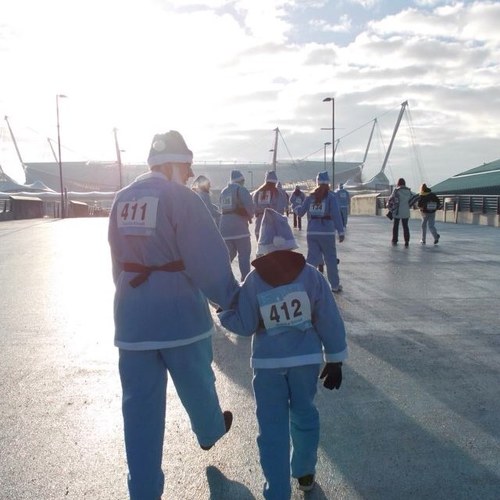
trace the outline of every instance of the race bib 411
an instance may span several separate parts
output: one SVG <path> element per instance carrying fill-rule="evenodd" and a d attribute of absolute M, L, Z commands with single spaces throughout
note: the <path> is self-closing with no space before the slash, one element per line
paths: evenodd
<path fill-rule="evenodd" d="M 158 198 L 147 196 L 131 201 L 118 202 L 116 214 L 117 218 L 117 224 L 118 228 L 129 228 L 133 227 L 138 228 L 155 229 L 156 225 L 158 204 Z"/>

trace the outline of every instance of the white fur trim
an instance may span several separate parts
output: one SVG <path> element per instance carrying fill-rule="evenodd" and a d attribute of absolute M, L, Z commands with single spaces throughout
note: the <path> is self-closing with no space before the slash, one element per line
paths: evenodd
<path fill-rule="evenodd" d="M 184 163 L 191 164 L 193 159 L 193 155 L 189 153 L 181 154 L 162 153 L 148 157 L 148 165 L 151 167 L 158 166 L 167 163 Z"/>
<path fill-rule="evenodd" d="M 257 255 L 265 255 L 270 253 L 274 251 L 283 250 L 293 250 L 299 248 L 295 240 L 296 239 L 290 240 L 286 240 L 280 237 L 274 237 L 282 239 L 278 245 L 273 243 L 267 244 L 258 243 Z"/>

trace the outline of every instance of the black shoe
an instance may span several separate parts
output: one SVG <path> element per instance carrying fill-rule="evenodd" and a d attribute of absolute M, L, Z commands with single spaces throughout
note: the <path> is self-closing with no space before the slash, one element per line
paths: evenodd
<path fill-rule="evenodd" d="M 409 246 L 409 242 L 405 242 L 404 246 L 406 247 L 404 248 L 408 248 Z"/>
<path fill-rule="evenodd" d="M 309 474 L 298 478 L 299 488 L 302 491 L 309 491 L 313 489 L 315 476 L 313 474 Z"/>
<path fill-rule="evenodd" d="M 392 246 L 397 246 L 397 241 L 392 241 L 391 244 L 392 242 Z"/>
<path fill-rule="evenodd" d="M 435 239 L 434 241 L 434 245 L 437 245 L 439 241 L 440 237 L 440 235 L 438 234 Z"/>
<path fill-rule="evenodd" d="M 223 414 L 225 426 L 225 433 L 228 433 L 231 428 L 233 420 L 233 415 L 231 411 L 224 411 Z M 211 444 L 213 445 L 206 446 L 200 445 L 201 449 L 205 451 L 209 450 L 213 447 L 215 443 Z"/>

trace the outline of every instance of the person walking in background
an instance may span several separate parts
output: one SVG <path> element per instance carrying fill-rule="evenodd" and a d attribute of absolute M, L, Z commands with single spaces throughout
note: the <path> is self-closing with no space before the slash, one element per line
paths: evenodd
<path fill-rule="evenodd" d="M 293 252 L 297 245 L 286 217 L 267 207 L 264 213 L 257 252 L 261 257 L 253 261 L 254 270 L 250 273 L 242 286 L 236 308 L 218 313 L 223 326 L 239 335 L 252 337 L 251 366 L 253 370 L 253 386 L 259 430 L 257 441 L 262 469 L 265 477 L 264 499 L 291 499 L 290 475 L 297 479 L 299 490 L 308 491 L 314 487 L 320 426 L 319 413 L 314 403 L 318 378 L 324 379 L 324 387 L 331 390 L 340 388 L 342 380 L 342 363 L 347 357 L 347 351 L 345 327 L 326 280 L 314 267 L 306 263 L 302 254 Z M 320 376 L 320 367 L 323 360 L 325 364 Z"/>
<path fill-rule="evenodd" d="M 265 181 L 253 194 L 253 199 L 255 210 L 256 221 L 255 222 L 255 236 L 258 241 L 260 228 L 263 215 L 266 208 L 272 208 L 280 213 L 284 213 L 285 207 L 285 203 L 282 192 L 277 187 L 278 179 L 275 171 L 266 171 Z"/>
<path fill-rule="evenodd" d="M 338 201 L 341 214 L 343 222 L 345 228 L 347 227 L 348 213 L 349 215 L 350 197 L 349 192 L 344 188 L 344 184 L 340 183 L 337 190 L 335 192 Z"/>
<path fill-rule="evenodd" d="M 215 330 L 207 298 L 223 308 L 230 308 L 240 288 L 232 273 L 226 245 L 203 202 L 185 183 L 194 175 L 191 169 L 193 155 L 178 131 L 154 135 L 148 159 L 150 170 L 117 193 L 110 212 L 108 237 L 111 251 L 113 277 L 116 288 L 114 302 L 115 344 L 119 349 L 119 371 L 122 388 L 122 407 L 130 499 L 136 500 L 155 500 L 161 497 L 164 486 L 164 475 L 161 468 L 165 429 L 167 380 L 170 375 L 191 423 L 191 427 L 202 449 L 207 451 L 230 429 L 233 417 L 230 411 L 221 412 L 212 367 L 212 336 Z"/>
<path fill-rule="evenodd" d="M 287 192 L 282 186 L 281 182 L 278 181 L 276 185 L 277 188 L 281 195 L 281 203 L 277 210 L 279 212 L 277 213 L 285 214 L 288 218 L 289 212 L 289 196 Z"/>
<path fill-rule="evenodd" d="M 220 216 L 220 212 L 217 206 L 213 203 L 211 199 L 210 192 L 211 184 L 209 179 L 205 175 L 200 175 L 194 180 L 192 184 L 192 188 L 198 195 L 202 199 L 209 211 L 217 227 L 219 226 Z"/>
<path fill-rule="evenodd" d="M 421 244 L 425 246 L 426 242 L 427 226 L 434 239 L 434 245 L 438 244 L 440 237 L 435 227 L 435 211 L 441 208 L 441 201 L 425 183 L 421 185 L 419 195 L 416 200 L 416 204 L 420 210 L 422 219 L 421 230 Z"/>
<path fill-rule="evenodd" d="M 392 245 L 396 246 L 398 242 L 399 226 L 399 222 L 401 221 L 403 228 L 403 234 L 406 248 L 408 248 L 410 239 L 410 234 L 408 222 L 410 217 L 410 203 L 415 195 L 406 185 L 404 177 L 397 180 L 397 186 L 389 198 L 388 203 L 388 209 L 392 212 L 393 218 Z"/>
<path fill-rule="evenodd" d="M 230 181 L 226 187 L 221 191 L 220 198 L 221 214 L 220 227 L 220 231 L 228 249 L 231 263 L 237 255 L 241 280 L 242 282 L 250 271 L 251 242 L 250 238 L 249 225 L 254 214 L 254 208 L 252 198 L 248 191 L 244 186 L 245 179 L 242 173 L 238 170 L 232 170 L 230 176 Z"/>
<path fill-rule="evenodd" d="M 296 185 L 294 190 L 290 197 L 290 202 L 293 214 L 293 227 L 301 230 L 302 226 L 302 221 L 301 223 L 302 218 L 297 215 L 294 210 L 303 203 L 306 197 L 304 192 L 301 190 L 299 185 Z"/>
<path fill-rule="evenodd" d="M 340 243 L 344 241 L 344 228 L 336 196 L 329 189 L 329 177 L 327 171 L 318 173 L 317 178 L 317 188 L 307 197 L 302 205 L 297 207 L 295 211 L 299 217 L 308 214 L 307 238 L 308 251 L 307 262 L 316 267 L 324 263 L 327 268 L 327 275 L 333 292 L 341 292 L 343 288 L 340 282 L 335 237 L 337 231 Z"/>

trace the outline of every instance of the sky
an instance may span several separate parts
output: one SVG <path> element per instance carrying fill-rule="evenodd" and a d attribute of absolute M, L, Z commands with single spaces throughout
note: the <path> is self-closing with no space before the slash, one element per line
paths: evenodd
<path fill-rule="evenodd" d="M 431 185 L 458 173 L 500 159 L 500 1 L 383 0 L 43 0 L 1 0 L 0 7 L 0 163 L 5 172 L 23 183 L 24 177 L 4 116 L 11 126 L 24 162 L 54 161 L 50 143 L 57 152 L 57 107 L 63 161 L 116 159 L 114 128 L 124 163 L 145 162 L 153 134 L 178 129 L 194 153 L 195 162 L 212 161 L 271 162 L 275 128 L 279 127 L 278 161 L 331 157 L 332 121 L 337 142 L 335 161 L 363 161 L 375 117 L 376 123 L 364 171 L 365 181 L 380 170 L 403 102 L 408 101 L 385 171 L 391 181 L 403 176 L 412 188 L 424 181 Z M 334 104 L 322 101 L 325 97 L 334 97 Z"/>

